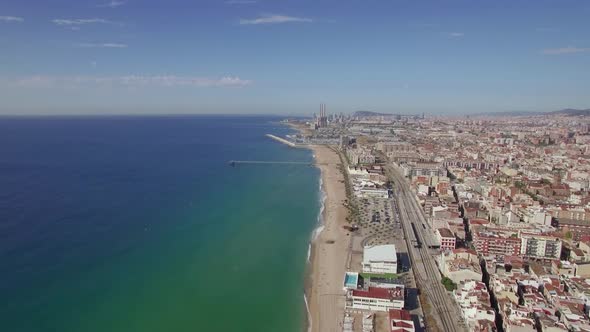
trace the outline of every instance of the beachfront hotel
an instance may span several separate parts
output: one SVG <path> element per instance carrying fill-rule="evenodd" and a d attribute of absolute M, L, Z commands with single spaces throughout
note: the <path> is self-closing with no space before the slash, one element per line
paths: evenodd
<path fill-rule="evenodd" d="M 364 273 L 390 273 L 394 274 L 397 273 L 397 255 L 395 245 L 391 244 L 387 245 L 364 246 L 362 268 Z"/>

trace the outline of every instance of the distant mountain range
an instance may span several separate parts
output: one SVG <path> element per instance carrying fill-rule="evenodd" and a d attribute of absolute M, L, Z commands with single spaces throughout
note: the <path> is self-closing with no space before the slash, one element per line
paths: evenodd
<path fill-rule="evenodd" d="M 394 114 L 381 113 L 369 111 L 355 111 L 352 116 L 355 117 L 362 117 L 379 116 L 390 116 Z"/>
<path fill-rule="evenodd" d="M 549 113 L 556 114 L 562 114 L 572 116 L 578 116 L 583 115 L 581 116 L 586 116 L 590 115 L 590 109 L 568 109 L 570 108 L 561 110 L 552 112 Z"/>
<path fill-rule="evenodd" d="M 553 115 L 576 116 L 590 116 L 590 109 L 574 109 L 569 108 L 555 111 L 544 112 L 532 111 L 519 111 L 497 112 L 491 112 L 474 114 L 474 116 L 524 116 L 547 115 Z"/>
<path fill-rule="evenodd" d="M 355 111 L 352 116 L 355 117 L 362 117 L 381 116 L 394 116 L 398 115 L 403 116 L 420 116 L 423 114 L 411 114 L 391 113 L 382 113 L 370 111 Z"/>

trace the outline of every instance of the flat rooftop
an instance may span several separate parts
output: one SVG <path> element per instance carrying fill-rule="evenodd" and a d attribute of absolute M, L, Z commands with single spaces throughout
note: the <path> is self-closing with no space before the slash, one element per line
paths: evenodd
<path fill-rule="evenodd" d="M 363 254 L 363 263 L 375 262 L 382 261 L 393 262 L 397 262 L 397 258 L 396 249 L 395 245 L 389 244 L 390 245 L 385 245 L 365 246 Z"/>

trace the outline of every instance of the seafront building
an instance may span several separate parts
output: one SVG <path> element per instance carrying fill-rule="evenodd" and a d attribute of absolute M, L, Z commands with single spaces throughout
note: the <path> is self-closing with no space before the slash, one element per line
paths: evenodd
<path fill-rule="evenodd" d="M 362 271 L 368 273 L 388 273 L 393 274 L 397 273 L 398 268 L 397 259 L 397 255 L 395 245 L 380 245 L 376 246 L 365 246 L 363 252 Z"/>
<path fill-rule="evenodd" d="M 359 309 L 375 311 L 381 311 L 386 312 L 391 309 L 403 309 L 405 302 L 405 293 L 403 288 L 388 288 L 390 289 L 382 288 L 370 287 L 366 290 L 353 290 L 350 295 L 351 303 L 350 307 L 354 309 Z"/>

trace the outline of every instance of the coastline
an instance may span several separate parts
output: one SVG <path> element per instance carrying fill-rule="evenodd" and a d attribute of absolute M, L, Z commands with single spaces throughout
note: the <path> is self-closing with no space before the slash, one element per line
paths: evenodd
<path fill-rule="evenodd" d="M 340 168 L 341 162 L 340 157 L 334 148 L 324 145 L 302 145 L 298 147 L 308 148 L 312 151 L 317 167 L 321 171 L 319 186 L 321 203 L 318 215 L 318 223 L 310 235 L 304 286 L 305 314 L 304 331 L 311 332 L 341 332 L 345 309 L 345 299 L 346 293 L 343 285 L 351 239 L 350 233 L 341 226 L 347 225 L 346 221 L 349 211 L 343 204 L 347 200 L 344 176 Z M 310 134 L 309 129 L 301 124 L 288 123 L 286 124 L 303 135 Z"/>
<path fill-rule="evenodd" d="M 307 331 L 315 332 L 336 331 L 340 330 L 344 314 L 345 298 L 345 293 L 343 289 L 343 281 L 350 238 L 346 230 L 342 228 L 345 222 L 348 211 L 343 204 L 346 199 L 346 195 L 343 176 L 338 166 L 340 162 L 339 155 L 327 146 L 314 145 L 308 147 L 313 151 L 315 159 L 321 172 L 321 190 L 324 200 L 322 204 L 323 209 L 319 221 L 310 238 L 310 252 L 305 281 L 305 292 L 307 312 Z"/>

